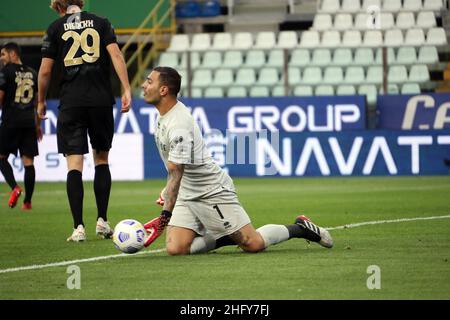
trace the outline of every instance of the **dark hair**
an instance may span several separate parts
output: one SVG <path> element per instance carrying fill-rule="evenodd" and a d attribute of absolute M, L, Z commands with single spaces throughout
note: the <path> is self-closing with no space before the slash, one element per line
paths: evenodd
<path fill-rule="evenodd" d="M 9 42 L 2 46 L 1 49 L 4 49 L 9 52 L 15 52 L 18 57 L 22 56 L 21 55 L 21 50 L 18 44 L 14 42 Z"/>
<path fill-rule="evenodd" d="M 168 86 L 169 90 L 169 94 L 176 97 L 178 94 L 180 90 L 181 82 L 181 77 L 179 73 L 174 69 L 170 67 L 167 67 L 159 66 L 155 68 L 152 70 L 159 72 L 159 80 L 162 85 Z"/>

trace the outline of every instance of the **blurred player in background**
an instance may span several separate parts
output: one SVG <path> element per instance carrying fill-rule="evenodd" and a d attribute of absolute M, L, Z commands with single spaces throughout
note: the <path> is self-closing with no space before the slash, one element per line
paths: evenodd
<path fill-rule="evenodd" d="M 207 152 L 199 127 L 184 104 L 177 100 L 177 95 L 180 89 L 181 78 L 177 71 L 168 67 L 157 67 L 151 73 L 142 86 L 146 102 L 155 105 L 159 113 L 155 135 L 157 147 L 168 172 L 167 183 L 158 201 L 163 207 L 162 214 L 144 225 L 148 233 L 145 246 L 149 245 L 162 234 L 167 224 L 166 248 L 169 255 L 178 255 L 203 253 L 225 245 L 237 245 L 246 252 L 259 252 L 272 245 L 294 238 L 304 238 L 328 248 L 333 247 L 333 241 L 328 231 L 315 225 L 306 216 L 298 216 L 292 225 L 267 225 L 255 230 L 246 212 L 239 202 L 232 179 L 215 163 Z"/>
<path fill-rule="evenodd" d="M 34 157 L 38 155 L 38 148 L 37 141 L 42 139 L 42 132 L 40 126 L 40 119 L 36 117 L 37 94 L 37 78 L 36 71 L 29 67 L 22 64 L 20 47 L 15 43 L 7 43 L 2 47 L 0 59 L 4 67 L 0 72 L 0 106 L 2 106 L 2 117 L 0 127 L 0 169 L 6 181 L 12 190 L 8 203 L 9 207 L 14 208 L 22 192 L 22 188 L 16 183 L 12 168 L 8 161 L 9 154 L 17 155 L 18 149 L 24 166 L 24 175 L 25 195 L 22 210 L 29 210 L 33 208 L 31 202 L 35 184 L 35 178 Z"/>
<path fill-rule="evenodd" d="M 110 80 L 110 65 L 111 61 L 124 89 L 122 100 L 121 113 L 128 112 L 131 106 L 131 94 L 127 71 L 124 59 L 116 41 L 114 29 L 108 20 L 82 10 L 84 4 L 83 0 L 51 0 L 51 6 L 61 17 L 50 25 L 44 38 L 42 49 L 43 56 L 39 73 L 38 115 L 44 120 L 46 109 L 45 100 L 54 63 L 61 64 L 63 70 L 60 82 L 60 102 L 57 125 L 58 152 L 66 157 L 68 170 L 66 188 L 74 224 L 73 234 L 66 240 L 78 242 L 87 239 L 83 219 L 83 201 L 84 193 L 82 177 L 84 154 L 88 153 L 88 134 L 92 148 L 95 167 L 94 190 L 98 212 L 96 228 L 96 234 L 108 239 L 113 232 L 107 221 L 107 212 L 111 186 L 111 177 L 108 160 L 109 151 L 111 147 L 114 133 L 113 106 L 115 102 Z"/>

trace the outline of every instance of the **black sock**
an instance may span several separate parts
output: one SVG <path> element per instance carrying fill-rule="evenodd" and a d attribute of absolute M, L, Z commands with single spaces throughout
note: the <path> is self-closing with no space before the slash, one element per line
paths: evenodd
<path fill-rule="evenodd" d="M 98 218 L 102 217 L 104 221 L 107 221 L 107 212 L 110 194 L 111 186 L 111 176 L 108 164 L 103 164 L 95 167 L 94 186 L 94 190 L 98 212 Z"/>
<path fill-rule="evenodd" d="M 232 240 L 230 236 L 226 235 L 228 236 L 224 236 L 216 240 L 216 245 L 215 247 L 216 249 L 224 246 L 232 245 L 236 245 L 236 243 Z"/>
<path fill-rule="evenodd" d="M 82 215 L 83 206 L 84 188 L 83 190 L 82 173 L 77 170 L 71 170 L 67 175 L 67 181 L 66 185 L 68 198 L 74 222 L 74 229 L 80 224 L 84 226 Z"/>
<path fill-rule="evenodd" d="M 0 170 L 3 175 L 5 179 L 5 180 L 11 188 L 12 189 L 14 189 L 17 185 L 13 172 L 13 170 L 11 166 L 6 158 L 2 159 L 0 159 Z"/>
<path fill-rule="evenodd" d="M 34 191 L 35 181 L 35 169 L 34 165 L 29 165 L 31 166 L 26 166 L 24 167 L 25 171 L 24 176 L 25 194 L 24 203 L 26 202 L 31 203 L 32 196 Z"/>
<path fill-rule="evenodd" d="M 289 234 L 289 238 L 303 238 L 311 241 L 316 242 L 320 241 L 320 236 L 305 228 L 297 224 L 294 224 L 290 225 L 285 225 L 288 230 Z"/>

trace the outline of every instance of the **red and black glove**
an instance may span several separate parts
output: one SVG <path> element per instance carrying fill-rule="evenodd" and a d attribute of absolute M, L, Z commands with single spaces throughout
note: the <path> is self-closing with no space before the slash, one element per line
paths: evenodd
<path fill-rule="evenodd" d="M 160 236 L 162 235 L 171 218 L 171 214 L 168 210 L 163 210 L 160 215 L 160 216 L 155 218 L 144 224 L 144 227 L 147 233 L 147 236 L 144 243 L 144 246 L 147 247 L 152 243 Z"/>

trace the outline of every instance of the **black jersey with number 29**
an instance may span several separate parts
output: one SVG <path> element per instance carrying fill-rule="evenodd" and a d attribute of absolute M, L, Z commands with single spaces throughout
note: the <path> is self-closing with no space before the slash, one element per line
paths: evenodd
<path fill-rule="evenodd" d="M 44 58 L 51 58 L 62 66 L 61 93 L 60 91 L 61 108 L 72 107 L 84 107 L 113 106 L 114 100 L 110 79 L 110 58 L 106 48 L 109 45 L 117 41 L 113 27 L 108 20 L 88 12 L 79 12 L 81 13 L 68 14 L 52 23 L 49 27 L 43 41 L 42 54 Z"/>

